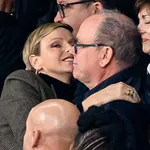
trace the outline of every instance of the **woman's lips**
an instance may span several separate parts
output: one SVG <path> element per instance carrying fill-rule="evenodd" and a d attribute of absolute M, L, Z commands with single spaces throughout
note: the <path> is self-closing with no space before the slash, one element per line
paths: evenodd
<path fill-rule="evenodd" d="M 150 39 L 143 38 L 142 37 L 142 42 L 146 42 Z"/>

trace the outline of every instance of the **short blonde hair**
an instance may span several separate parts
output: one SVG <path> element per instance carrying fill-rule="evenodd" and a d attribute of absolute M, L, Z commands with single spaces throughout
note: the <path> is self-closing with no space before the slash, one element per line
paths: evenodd
<path fill-rule="evenodd" d="M 73 31 L 72 27 L 71 27 L 68 25 L 60 23 L 49 23 L 42 25 L 33 31 L 29 36 L 24 46 L 23 51 L 23 60 L 26 66 L 26 70 L 30 70 L 35 71 L 35 70 L 32 66 L 30 62 L 29 57 L 33 54 L 39 56 L 40 56 L 40 41 L 46 36 L 56 29 L 59 28 L 64 28 L 70 31 L 71 32 Z"/>

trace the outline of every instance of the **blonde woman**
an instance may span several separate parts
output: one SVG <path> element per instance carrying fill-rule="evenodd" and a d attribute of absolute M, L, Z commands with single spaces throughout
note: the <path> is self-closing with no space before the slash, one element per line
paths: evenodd
<path fill-rule="evenodd" d="M 68 54 L 68 50 L 72 47 L 73 42 L 72 29 L 70 26 L 58 23 L 53 24 L 46 24 L 40 27 L 33 32 L 28 38 L 25 44 L 23 51 L 23 59 L 26 66 L 26 70 L 19 70 L 10 74 L 7 78 L 2 92 L 0 106 L 1 115 L 0 116 L 0 149 L 3 150 L 15 150 L 19 149 L 22 145 L 22 141 L 25 129 L 26 119 L 30 110 L 36 105 L 41 102 L 50 98 L 61 98 L 70 101 L 73 99 L 74 88 L 71 84 L 72 73 L 73 65 L 72 66 L 73 59 L 73 55 Z"/>
<path fill-rule="evenodd" d="M 71 83 L 73 67 L 73 55 L 69 53 L 70 48 L 72 48 L 73 42 L 72 29 L 70 26 L 59 23 L 54 23 L 52 24 L 46 24 L 41 26 L 31 33 L 26 42 L 23 51 L 23 59 L 26 66 L 26 70 L 19 70 L 9 75 L 6 80 L 4 86 L 1 97 L 0 104 L 0 150 L 16 150 L 22 147 L 23 138 L 25 130 L 26 119 L 31 109 L 36 105 L 45 100 L 50 99 L 64 99 L 69 101 L 73 100 L 74 87 Z M 103 101 L 99 102 L 96 98 L 97 97 L 95 94 L 93 100 L 91 96 L 87 101 L 87 103 L 83 104 L 84 109 L 86 109 L 91 105 L 99 103 L 99 105 L 106 103 L 114 99 L 126 99 L 130 101 L 139 100 L 136 96 L 136 91 L 132 88 L 119 82 L 116 86 L 108 87 L 108 89 L 100 91 L 99 95 Z M 133 99 L 133 93 L 128 95 L 128 91 L 130 91 L 134 92 L 135 97 Z M 118 89 L 116 92 L 116 88 Z"/>

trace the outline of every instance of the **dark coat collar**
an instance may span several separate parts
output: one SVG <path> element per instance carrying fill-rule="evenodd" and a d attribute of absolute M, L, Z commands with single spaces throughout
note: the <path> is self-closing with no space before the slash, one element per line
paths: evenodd
<path fill-rule="evenodd" d="M 54 78 L 44 74 L 39 74 L 39 75 L 47 84 L 47 85 L 53 89 L 57 98 L 64 99 L 70 101 L 74 100 L 73 99 L 74 91 L 75 91 L 75 87 L 73 83 L 69 84 L 64 83 Z"/>
<path fill-rule="evenodd" d="M 92 89 L 85 93 L 84 98 L 85 99 L 96 92 L 103 89 L 108 86 L 112 84 L 114 84 L 118 82 L 123 82 L 134 87 L 138 92 L 140 88 L 140 80 L 141 80 L 139 76 L 138 77 L 134 71 L 135 69 L 133 67 L 129 67 L 131 68 L 128 68 L 119 72 L 105 80 Z"/>

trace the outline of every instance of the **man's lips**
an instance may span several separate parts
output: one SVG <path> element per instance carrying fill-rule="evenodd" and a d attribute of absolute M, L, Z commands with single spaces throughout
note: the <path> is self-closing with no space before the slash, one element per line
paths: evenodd
<path fill-rule="evenodd" d="M 73 65 L 77 65 L 77 63 L 75 62 L 73 62 Z"/>

